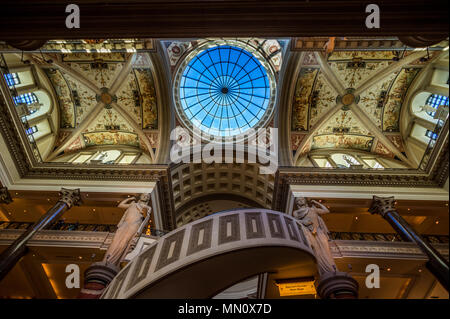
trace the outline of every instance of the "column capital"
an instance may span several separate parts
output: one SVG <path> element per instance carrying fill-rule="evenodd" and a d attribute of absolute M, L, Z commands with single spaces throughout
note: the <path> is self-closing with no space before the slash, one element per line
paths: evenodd
<path fill-rule="evenodd" d="M 67 204 L 68 208 L 70 208 L 73 206 L 78 206 L 82 203 L 80 189 L 71 189 L 61 188 L 59 201 L 63 202 Z"/>
<path fill-rule="evenodd" d="M 383 217 L 384 217 L 386 213 L 394 211 L 396 211 L 395 206 L 395 200 L 394 196 L 388 197 L 383 197 L 375 196 L 374 194 L 371 205 L 369 209 L 369 212 L 373 214 L 379 214 Z"/>
<path fill-rule="evenodd" d="M 0 190 L 0 203 L 4 204 L 8 204 L 12 202 L 13 201 L 9 192 L 7 188 L 8 187 L 1 187 Z"/>

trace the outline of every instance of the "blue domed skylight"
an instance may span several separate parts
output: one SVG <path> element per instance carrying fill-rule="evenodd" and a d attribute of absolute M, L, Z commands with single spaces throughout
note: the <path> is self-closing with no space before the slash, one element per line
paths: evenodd
<path fill-rule="evenodd" d="M 178 94 L 181 108 L 185 116 L 193 126 L 198 128 L 204 132 L 212 135 L 226 137 L 242 134 L 251 128 L 256 126 L 261 121 L 268 110 L 271 98 L 271 91 L 269 79 L 266 69 L 254 55 L 242 48 L 228 45 L 220 45 L 202 51 L 192 58 L 184 69 L 179 83 Z"/>

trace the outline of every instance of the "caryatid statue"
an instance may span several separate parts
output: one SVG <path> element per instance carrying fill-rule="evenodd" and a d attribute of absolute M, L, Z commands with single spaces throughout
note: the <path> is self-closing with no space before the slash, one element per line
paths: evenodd
<path fill-rule="evenodd" d="M 328 230 L 325 223 L 320 215 L 329 213 L 329 210 L 322 204 L 314 200 L 311 200 L 312 206 L 308 206 L 308 201 L 303 196 L 295 199 L 295 202 L 297 209 L 293 211 L 293 217 L 308 230 L 305 233 L 315 253 L 318 265 L 319 275 L 321 276 L 326 273 L 335 273 L 337 270 L 336 265 L 332 256 L 329 245 L 329 239 Z"/>
<path fill-rule="evenodd" d="M 152 208 L 147 205 L 150 199 L 150 194 L 146 193 L 142 193 L 137 201 L 135 197 L 128 198 L 119 203 L 118 207 L 126 209 L 124 214 L 117 226 L 117 230 L 109 247 L 106 253 L 103 261 L 114 264 L 118 266 L 120 263 L 130 251 L 134 240 L 138 237 L 148 222 Z"/>

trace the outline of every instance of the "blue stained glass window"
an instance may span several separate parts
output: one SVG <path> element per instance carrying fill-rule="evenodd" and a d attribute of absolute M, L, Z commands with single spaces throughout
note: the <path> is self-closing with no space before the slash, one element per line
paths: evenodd
<path fill-rule="evenodd" d="M 28 127 L 30 128 L 26 129 L 26 133 L 27 135 L 31 135 L 37 132 L 38 130 L 37 126 L 31 126 L 33 127 Z"/>
<path fill-rule="evenodd" d="M 188 64 L 184 70 L 180 81 L 179 94 L 182 110 L 194 126 L 209 134 L 227 137 L 241 134 L 258 124 L 268 109 L 270 100 L 270 84 L 266 70 L 259 60 L 251 53 L 241 48 L 227 45 L 221 45 L 204 50 L 195 56 Z"/>
<path fill-rule="evenodd" d="M 15 86 L 16 85 L 20 84 L 20 80 L 17 73 L 7 73 L 9 74 L 4 74 L 4 76 L 8 86 L 11 87 Z"/>
<path fill-rule="evenodd" d="M 438 138 L 438 134 L 433 132 L 434 131 L 427 130 L 425 135 L 430 138 L 430 139 L 435 140 Z"/>
<path fill-rule="evenodd" d="M 444 105 L 448 106 L 449 104 L 449 98 L 446 96 L 434 94 L 431 94 L 426 101 L 426 104 L 431 106 L 437 110 L 440 105 Z M 430 116 L 434 117 L 435 113 L 436 112 L 427 112 Z"/>
<path fill-rule="evenodd" d="M 30 104 L 37 102 L 38 102 L 37 96 L 33 93 L 27 93 L 17 96 L 15 96 L 13 97 L 15 104 L 19 104 L 23 103 Z"/>

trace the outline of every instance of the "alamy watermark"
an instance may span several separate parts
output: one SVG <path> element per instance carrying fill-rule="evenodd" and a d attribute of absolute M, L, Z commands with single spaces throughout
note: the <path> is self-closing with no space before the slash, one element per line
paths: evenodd
<path fill-rule="evenodd" d="M 272 174 L 276 172 L 278 167 L 278 128 L 270 128 L 250 129 L 238 137 L 225 137 L 210 135 L 205 133 L 197 128 L 193 127 L 193 134 L 189 131 L 181 127 L 177 127 L 170 133 L 170 138 L 174 143 L 170 152 L 170 160 L 174 163 L 205 163 L 209 164 L 216 163 L 257 163 L 261 164 L 259 174 Z"/>
<path fill-rule="evenodd" d="M 368 4 L 365 9 L 365 12 L 370 14 L 366 17 L 365 24 L 368 29 L 376 28 L 380 28 L 380 7 L 376 4 Z M 65 23 L 66 27 L 70 29 L 75 28 L 80 28 L 80 9 L 78 5 L 74 4 L 70 4 L 66 6 L 65 12 L 70 14 L 66 18 Z"/>

